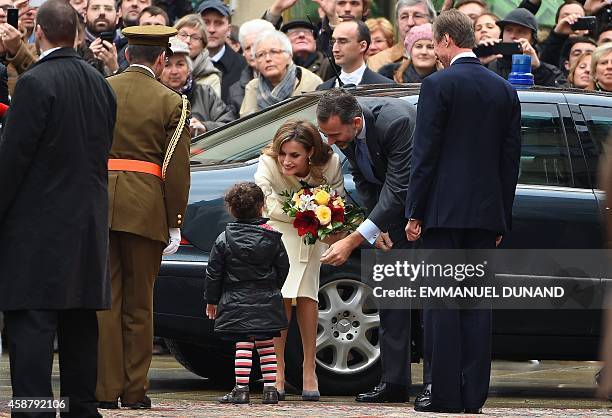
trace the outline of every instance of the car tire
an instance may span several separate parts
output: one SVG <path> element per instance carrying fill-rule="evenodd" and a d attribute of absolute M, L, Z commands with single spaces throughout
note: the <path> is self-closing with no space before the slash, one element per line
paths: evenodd
<path fill-rule="evenodd" d="M 235 384 L 234 369 L 234 354 L 231 345 L 226 345 L 219 341 L 219 345 L 212 346 L 204 345 L 169 339 L 164 339 L 167 346 L 170 352 L 181 365 L 191 372 L 199 376 L 207 378 L 224 387 L 230 388 Z"/>
<path fill-rule="evenodd" d="M 380 380 L 380 353 L 378 341 L 379 316 L 370 288 L 356 279 L 342 275 L 322 278 L 319 293 L 319 324 L 317 334 L 317 363 L 316 370 L 320 392 L 324 395 L 352 395 L 372 389 Z M 294 312 L 290 327 L 285 355 L 286 369 L 286 381 L 297 388 L 302 387 L 302 363 L 303 355 L 301 339 Z"/>

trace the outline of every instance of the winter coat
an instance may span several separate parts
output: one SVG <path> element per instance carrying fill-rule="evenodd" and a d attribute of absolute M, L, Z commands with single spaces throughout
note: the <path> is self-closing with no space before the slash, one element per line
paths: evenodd
<path fill-rule="evenodd" d="M 193 87 L 188 94 L 188 98 L 191 104 L 191 115 L 203 123 L 207 131 L 213 130 L 230 122 L 236 118 L 230 107 L 226 105 L 214 91 L 212 87 L 208 85 L 201 85 L 194 83 Z"/>
<path fill-rule="evenodd" d="M 282 234 L 265 225 L 267 219 L 260 218 L 228 223 L 224 231 L 218 237 L 210 253 L 205 282 L 205 298 L 207 303 L 218 305 L 214 328 L 216 332 L 225 333 L 251 335 L 278 331 L 287 328 L 287 320 L 284 312 L 283 299 L 280 290 L 283 285 L 289 270 L 289 263 L 286 251 L 281 239 Z"/>
<path fill-rule="evenodd" d="M 532 71 L 534 78 L 534 84 L 539 86 L 554 87 L 559 87 L 565 85 L 567 81 L 561 70 L 554 66 L 545 62 L 541 61 L 540 65 L 537 69 Z M 502 77 L 502 78 L 507 79 L 512 67 L 511 58 L 501 58 L 489 63 L 488 68 Z"/>
<path fill-rule="evenodd" d="M 103 77 L 80 57 L 73 48 L 62 48 L 52 52 L 31 66 L 18 80 L 0 144 L 0 188 L 3 192 L 0 207 L 0 310 L 42 309 L 108 309 L 111 303 L 110 284 L 107 267 L 108 247 L 108 177 L 107 160 L 111 146 L 116 115 L 116 102 L 114 93 Z"/>
<path fill-rule="evenodd" d="M 209 56 L 208 50 L 204 49 L 193 61 L 192 77 L 193 77 L 197 84 L 211 86 L 213 90 L 218 97 L 221 98 L 221 71 L 214 66 L 212 61 Z"/>
<path fill-rule="evenodd" d="M 298 95 L 305 92 L 314 91 L 322 82 L 319 76 L 304 68 L 298 66 L 296 73 L 297 78 L 295 87 L 292 95 Z M 240 111 L 240 117 L 253 113 L 260 110 L 257 102 L 258 86 L 260 78 L 256 77 L 248 83 L 245 89 L 245 96 Z"/>
<path fill-rule="evenodd" d="M 436 71 L 435 67 L 432 72 L 424 77 L 420 76 L 416 71 L 413 65 L 411 63 L 405 70 L 402 75 L 402 83 L 421 83 L 424 78 L 434 73 Z M 392 80 L 394 80 L 395 73 L 399 70 L 401 63 L 393 63 L 385 65 L 379 69 L 378 73 Z"/>
<path fill-rule="evenodd" d="M 234 114 L 238 115 L 244 99 L 245 93 L 245 89 L 248 83 L 254 78 L 254 74 L 252 68 L 248 66 L 243 69 L 239 80 L 230 86 L 229 90 L 227 103 L 231 108 Z"/>

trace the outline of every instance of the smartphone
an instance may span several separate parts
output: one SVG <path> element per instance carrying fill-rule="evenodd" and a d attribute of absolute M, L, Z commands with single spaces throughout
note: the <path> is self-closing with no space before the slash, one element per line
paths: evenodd
<path fill-rule="evenodd" d="M 474 48 L 473 51 L 477 57 L 485 57 L 498 54 L 508 56 L 522 53 L 522 49 L 519 43 L 513 42 L 503 42 L 490 45 L 480 45 Z"/>
<path fill-rule="evenodd" d="M 18 28 L 18 9 L 16 8 L 9 8 L 7 11 L 7 23 L 15 28 Z"/>
<path fill-rule="evenodd" d="M 575 23 L 571 25 L 571 29 L 574 30 L 587 30 L 591 31 L 596 29 L 597 22 L 597 18 L 594 16 L 587 16 L 583 17 L 579 17 Z"/>
<path fill-rule="evenodd" d="M 46 0 L 29 0 L 29 6 L 33 8 L 37 8 L 41 7 L 43 3 L 45 3 Z"/>
<path fill-rule="evenodd" d="M 106 31 L 108 32 L 101 32 L 99 36 L 100 37 L 102 41 L 106 41 L 112 44 L 114 40 L 115 34 L 115 33 L 111 31 Z"/>

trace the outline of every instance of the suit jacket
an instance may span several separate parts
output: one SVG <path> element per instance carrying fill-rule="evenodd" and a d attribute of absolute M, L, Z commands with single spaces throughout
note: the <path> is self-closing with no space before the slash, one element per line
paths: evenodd
<path fill-rule="evenodd" d="M 168 228 L 177 228 L 182 225 L 188 198 L 190 179 L 189 157 L 190 137 L 186 123 L 166 172 L 165 182 L 153 175 L 135 172 L 117 171 L 109 171 L 109 221 L 111 230 L 131 233 L 147 238 L 167 243 L 168 239 Z M 129 67 L 125 72 L 107 79 L 117 96 L 117 121 L 114 132 L 114 139 L 109 158 L 132 159 L 155 163 L 161 166 L 171 138 L 178 124 L 182 109 L 181 96 L 155 79 L 151 73 L 141 67 Z"/>
<path fill-rule="evenodd" d="M 0 144 L 0 253 L 0 310 L 29 309 L 106 309 L 110 307 L 110 282 L 107 276 L 108 219 L 107 158 L 112 143 L 116 104 L 112 89 L 97 71 L 78 56 L 73 48 L 60 48 L 32 65 L 18 80 Z"/>
<path fill-rule="evenodd" d="M 409 181 L 412 144 L 412 134 L 415 126 L 416 112 L 414 106 L 402 100 L 393 98 L 359 98 L 358 100 L 362 108 L 366 127 L 366 141 L 372 162 L 374 175 L 383 185 L 368 182 L 360 171 L 355 158 L 355 144 L 353 140 L 346 149 L 342 150 L 351 163 L 353 176 L 357 191 L 365 203 L 369 218 L 381 231 L 387 231 L 390 225 L 403 221 L 404 217 L 404 204 Z"/>
<path fill-rule="evenodd" d="M 221 98 L 226 104 L 230 104 L 229 95 L 229 89 L 231 85 L 235 83 L 240 79 L 242 71 L 247 65 L 246 61 L 243 56 L 237 53 L 230 47 L 226 45 L 224 54 L 220 60 L 216 62 L 213 62 L 214 66 L 222 72 L 221 83 Z"/>
<path fill-rule="evenodd" d="M 518 176 L 521 143 L 520 136 L 521 109 L 517 93 L 507 81 L 483 67 L 477 58 L 460 58 L 449 68 L 435 73 L 424 79 L 421 88 L 414 142 L 411 179 L 406 205 L 406 217 L 424 220 L 423 228 L 475 228 L 489 230 L 500 234 L 511 228 L 512 208 Z"/>
<path fill-rule="evenodd" d="M 394 81 L 375 72 L 366 67 L 363 75 L 359 85 L 378 84 L 393 84 Z M 330 89 L 335 87 L 336 83 L 336 77 L 330 79 L 318 86 L 316 90 L 325 90 Z"/>

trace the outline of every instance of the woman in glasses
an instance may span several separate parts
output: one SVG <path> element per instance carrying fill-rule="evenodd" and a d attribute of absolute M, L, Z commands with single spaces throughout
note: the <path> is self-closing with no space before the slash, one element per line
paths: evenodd
<path fill-rule="evenodd" d="M 207 49 L 207 40 L 205 30 L 205 24 L 199 15 L 195 14 L 190 14 L 184 16 L 176 22 L 174 26 L 178 30 L 177 38 L 186 43 L 189 47 L 189 56 L 193 63 L 192 76 L 196 83 L 210 85 L 218 96 L 221 97 L 221 72 L 214 66 Z"/>
<path fill-rule="evenodd" d="M 241 117 L 276 104 L 289 97 L 303 92 L 315 90 L 322 81 L 319 77 L 310 71 L 293 63 L 292 56 L 292 46 L 290 41 L 284 33 L 276 31 L 265 31 L 258 36 L 253 44 L 252 51 L 255 61 L 255 68 L 258 75 L 248 83 L 245 89 L 245 95 L 240 112 Z"/>

